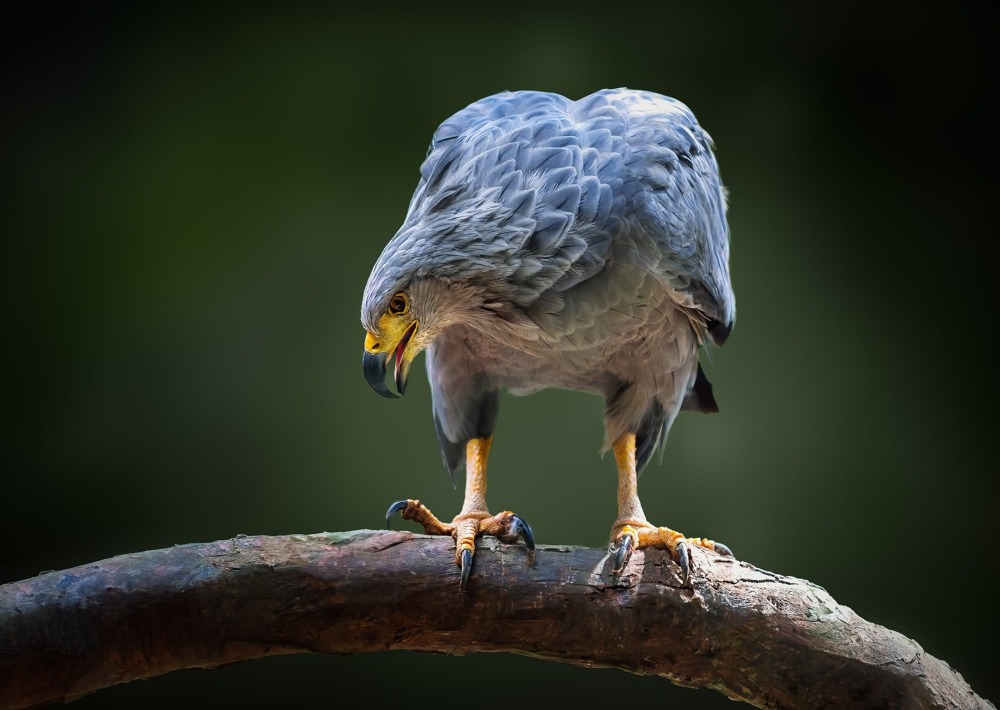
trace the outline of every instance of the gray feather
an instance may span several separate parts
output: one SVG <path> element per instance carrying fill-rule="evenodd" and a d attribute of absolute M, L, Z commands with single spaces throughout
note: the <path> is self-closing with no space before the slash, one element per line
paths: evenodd
<path fill-rule="evenodd" d="M 699 347 L 711 339 L 721 345 L 732 328 L 736 312 L 729 271 L 729 240 L 725 196 L 711 139 L 684 103 L 648 92 L 617 89 L 597 92 L 578 101 L 546 92 L 504 92 L 475 102 L 444 121 L 433 136 L 406 219 L 375 264 L 363 297 L 362 322 L 370 329 L 394 292 L 420 283 L 429 288 L 469 287 L 479 301 L 460 324 L 448 320 L 428 355 L 436 430 L 449 471 L 460 465 L 461 448 L 470 436 L 490 435 L 496 419 L 496 392 L 505 387 L 519 394 L 553 386 L 590 391 L 605 397 L 608 441 L 628 431 L 639 432 L 642 463 L 662 441 L 681 408 L 710 412 L 717 408 L 711 388 L 698 364 Z"/>

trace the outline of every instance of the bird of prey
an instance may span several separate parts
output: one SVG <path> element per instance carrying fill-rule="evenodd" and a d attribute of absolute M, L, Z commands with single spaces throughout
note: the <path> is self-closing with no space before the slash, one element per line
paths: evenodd
<path fill-rule="evenodd" d="M 724 343 L 735 322 L 735 300 L 730 278 L 727 201 L 711 139 L 685 103 L 656 93 L 621 88 L 599 91 L 576 101 L 554 93 L 535 91 L 502 92 L 474 102 L 444 121 L 435 132 L 404 222 L 375 263 L 363 294 L 361 321 L 366 331 L 363 360 L 365 379 L 381 396 L 396 397 L 383 381 L 390 362 L 399 395 L 404 393 L 412 360 L 425 349 L 435 428 L 444 464 L 452 478 L 465 467 L 464 506 L 450 523 L 440 520 L 416 498 L 391 504 L 385 521 L 398 512 L 430 533 L 453 536 L 463 586 L 469 578 L 477 535 L 488 534 L 512 544 L 521 538 L 533 555 L 534 541 L 530 526 L 510 510 L 492 516 L 486 504 L 487 468 L 502 390 L 521 395 L 552 387 L 584 391 L 604 397 L 605 449 L 613 449 L 618 478 L 618 513 L 611 529 L 615 585 L 635 548 L 667 548 L 688 582 L 692 544 L 730 556 L 727 546 L 648 523 L 637 493 L 637 475 L 661 446 L 679 411 L 718 412 L 712 389 L 699 363 L 699 352 Z"/>

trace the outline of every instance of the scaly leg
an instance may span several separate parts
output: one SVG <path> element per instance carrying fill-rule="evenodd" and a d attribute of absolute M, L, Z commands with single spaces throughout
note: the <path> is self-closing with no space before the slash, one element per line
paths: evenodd
<path fill-rule="evenodd" d="M 423 526 L 427 535 L 451 535 L 456 541 L 456 564 L 461 567 L 461 585 L 465 586 L 471 570 L 476 538 L 483 534 L 491 535 L 506 543 L 513 544 L 522 536 L 528 549 L 533 555 L 534 543 L 532 531 L 525 521 L 510 511 L 504 511 L 496 515 L 490 515 L 485 500 L 487 485 L 487 462 L 492 442 L 491 437 L 469 439 L 466 446 L 466 484 L 462 511 L 449 523 L 443 523 L 418 500 L 407 499 L 396 502 L 387 511 L 386 518 L 387 528 L 393 514 L 400 511 L 402 518 L 412 520 Z"/>
<path fill-rule="evenodd" d="M 615 564 L 612 573 L 612 585 L 616 585 L 634 549 L 653 547 L 668 550 L 681 567 L 684 584 L 688 583 L 691 565 L 690 545 L 696 545 L 723 555 L 732 556 L 731 550 L 723 544 L 704 538 L 686 538 L 680 533 L 669 528 L 654 526 L 647 521 L 637 493 L 636 440 L 634 432 L 622 436 L 613 446 L 618 476 L 618 518 L 612 528 L 612 540 L 616 551 Z"/>

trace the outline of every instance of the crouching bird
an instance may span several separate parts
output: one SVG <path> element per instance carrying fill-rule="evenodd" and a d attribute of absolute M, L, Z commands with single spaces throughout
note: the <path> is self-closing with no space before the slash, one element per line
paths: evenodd
<path fill-rule="evenodd" d="M 450 523 L 441 521 L 415 498 L 390 505 L 385 520 L 397 513 L 422 525 L 427 533 L 453 536 L 463 586 L 471 570 L 476 537 L 485 533 L 535 550 L 530 526 L 510 510 L 492 516 L 486 504 L 487 466 L 502 389 L 521 395 L 552 387 L 596 393 L 604 398 L 605 446 L 613 449 L 618 478 L 618 513 L 611 529 L 615 585 L 635 548 L 667 548 L 688 581 L 693 544 L 730 556 L 727 546 L 653 525 L 646 518 L 637 493 L 637 476 L 663 442 L 679 411 L 718 412 L 711 386 L 698 363 L 700 350 L 725 341 L 735 322 L 735 301 L 730 279 L 726 196 L 710 138 L 684 103 L 655 93 L 623 89 L 598 91 L 575 102 L 554 93 L 530 91 L 504 92 L 476 101 L 446 120 L 436 129 L 404 222 L 375 263 L 363 295 L 361 320 L 366 332 L 363 361 L 365 378 L 379 395 L 395 397 L 383 380 L 391 362 L 398 394 L 404 393 L 412 360 L 425 348 L 434 422 L 444 463 L 452 479 L 464 466 L 466 480 L 463 509 Z"/>

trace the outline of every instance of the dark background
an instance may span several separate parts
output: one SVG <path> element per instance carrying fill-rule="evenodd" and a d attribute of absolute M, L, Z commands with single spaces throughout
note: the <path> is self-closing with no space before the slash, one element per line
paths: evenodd
<path fill-rule="evenodd" d="M 996 98 L 995 55 L 985 44 L 996 18 L 951 3 L 925 11 L 759 9 L 747 3 L 548 10 L 541 3 L 523 7 L 434 6 L 404 14 L 379 3 L 369 12 L 313 8 L 193 12 L 112 5 L 37 6 L 4 26 L 2 159 L 2 461 L 0 583 L 123 553 L 250 534 L 306 533 L 380 527 L 389 502 L 417 496 L 446 518 L 462 505 L 439 462 L 421 357 L 405 400 L 391 403 L 372 394 L 361 374 L 360 299 L 371 265 L 402 220 L 431 134 L 440 121 L 475 99 L 502 89 L 549 89 L 576 98 L 603 87 L 652 89 L 686 101 L 713 137 L 731 198 L 732 268 L 739 315 L 733 336 L 706 367 L 722 409 L 718 416 L 683 415 L 674 426 L 662 465 L 650 465 L 639 485 L 651 521 L 730 543 L 739 558 L 769 570 L 813 580 L 863 617 L 912 637 L 994 702 L 999 696 L 993 591 L 984 580 L 994 564 L 996 376 L 991 334 L 996 318 L 993 131 L 986 109 Z M 662 680 L 503 655 L 449 657 L 391 652 L 345 657 L 303 655 L 262 660 L 215 671 L 192 670 L 102 691 L 76 704 L 108 707 L 333 702 L 349 689 L 394 705 L 421 691 L 438 704 L 482 698 L 595 704 L 665 700 L 679 707 L 732 707 L 721 694 L 677 688 Z M 491 466 L 489 503 L 524 515 L 541 543 L 604 546 L 616 510 L 612 457 L 600 458 L 602 403 L 590 395 L 552 391 L 525 398 L 504 397 Z"/>

